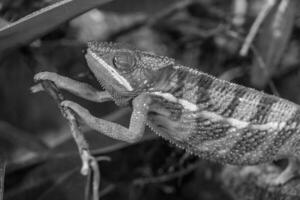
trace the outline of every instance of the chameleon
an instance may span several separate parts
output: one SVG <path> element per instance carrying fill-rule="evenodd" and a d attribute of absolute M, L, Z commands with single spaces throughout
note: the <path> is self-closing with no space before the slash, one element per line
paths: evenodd
<path fill-rule="evenodd" d="M 150 127 L 158 135 L 179 147 L 202 158 L 225 164 L 238 165 L 255 165 L 285 158 L 289 161 L 287 167 L 276 177 L 272 179 L 271 184 L 278 185 L 284 184 L 299 174 L 300 142 L 300 107 L 293 102 L 240 85 L 219 79 L 206 73 L 179 64 L 175 59 L 136 49 L 123 44 L 91 41 L 88 45 L 85 56 L 89 68 L 105 91 L 100 91 L 88 84 L 65 77 L 52 72 L 39 72 L 33 77 L 36 82 L 46 80 L 54 82 L 58 88 L 68 91 L 82 98 L 96 102 L 114 101 L 117 106 L 132 106 L 132 112 L 128 128 L 94 116 L 87 109 L 72 101 L 66 100 L 61 103 L 62 106 L 70 108 L 90 127 L 112 138 L 132 143 L 141 139 L 146 126 Z"/>

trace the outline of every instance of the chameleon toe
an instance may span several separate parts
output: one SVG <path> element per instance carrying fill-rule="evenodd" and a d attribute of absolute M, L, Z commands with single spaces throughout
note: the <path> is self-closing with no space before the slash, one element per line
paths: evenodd
<path fill-rule="evenodd" d="M 66 107 L 71 109 L 76 106 L 73 105 L 75 104 L 77 104 L 73 102 L 68 100 L 64 100 L 66 101 L 62 101 L 61 104 L 62 107 Z"/>
<path fill-rule="evenodd" d="M 50 78 L 54 76 L 52 75 L 56 73 L 48 72 L 39 72 L 41 73 L 37 73 L 34 77 L 34 81 L 48 80 L 52 80 L 51 79 L 53 78 Z"/>
<path fill-rule="evenodd" d="M 64 107 L 66 107 L 72 110 L 80 116 L 84 118 L 83 116 L 85 115 L 89 115 L 89 111 L 85 108 L 74 102 L 72 101 L 66 100 L 62 102 L 61 101 L 61 106 Z"/>
<path fill-rule="evenodd" d="M 31 93 L 36 93 L 44 90 L 44 89 L 41 84 L 37 84 L 31 87 L 30 88 Z"/>

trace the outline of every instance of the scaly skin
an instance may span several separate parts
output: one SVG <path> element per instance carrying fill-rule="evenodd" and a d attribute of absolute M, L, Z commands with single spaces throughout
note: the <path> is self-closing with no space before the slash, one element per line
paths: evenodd
<path fill-rule="evenodd" d="M 215 161 L 233 164 L 256 164 L 274 160 L 294 154 L 296 157 L 297 149 L 294 149 L 299 139 L 299 124 L 300 111 L 298 105 L 288 101 L 248 88 L 217 79 L 206 74 L 186 68 L 182 66 L 174 66 L 164 71 L 170 76 L 160 83 L 154 85 L 150 91 L 157 91 L 167 94 L 172 94 L 176 99 L 185 100 L 197 106 L 198 110 L 194 111 L 186 109 L 179 103 L 172 102 L 161 96 L 154 96 L 149 111 L 149 124 L 158 134 L 166 137 L 171 141 L 201 157 L 208 158 Z M 171 86 L 170 82 L 176 83 Z"/>
<path fill-rule="evenodd" d="M 299 106 L 289 101 L 248 88 L 221 80 L 207 74 L 179 65 L 172 59 L 147 52 L 137 50 L 117 44 L 90 42 L 86 57 L 88 66 L 107 92 L 100 93 L 90 86 L 52 73 L 43 72 L 36 75 L 34 80 L 50 80 L 56 83 L 58 87 L 72 92 L 84 98 L 98 102 L 114 100 L 116 104 L 122 106 L 132 102 L 133 110 L 129 129 L 94 117 L 84 108 L 73 102 L 67 101 L 62 104 L 72 109 L 91 127 L 113 138 L 129 142 L 133 142 L 141 138 L 146 124 L 150 127 L 159 135 L 180 147 L 201 157 L 219 162 L 243 165 L 264 163 L 283 158 L 288 158 L 293 161 L 289 166 L 272 184 L 279 184 L 284 183 L 294 176 L 297 168 L 296 163 L 299 157 L 299 133 L 300 111 Z"/>

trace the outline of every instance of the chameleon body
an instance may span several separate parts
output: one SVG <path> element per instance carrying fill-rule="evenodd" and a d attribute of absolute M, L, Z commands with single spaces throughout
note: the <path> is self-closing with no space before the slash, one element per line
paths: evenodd
<path fill-rule="evenodd" d="M 126 133 L 124 128 L 109 126 L 109 128 L 102 128 L 96 125 L 95 119 L 83 108 L 73 102 L 67 102 L 63 105 L 70 107 L 90 125 L 96 129 L 114 138 L 130 141 L 139 139 L 146 123 L 154 132 L 178 146 L 192 153 L 204 158 L 219 162 L 240 165 L 258 164 L 283 158 L 298 159 L 300 143 L 300 111 L 299 106 L 287 100 L 260 92 L 253 89 L 218 79 L 205 73 L 178 64 L 173 59 L 130 48 L 117 44 L 91 42 L 87 51 L 86 58 L 90 69 L 117 105 L 122 106 L 128 104 L 134 105 L 130 128 L 126 130 L 130 136 L 122 138 Z M 62 88 L 75 92 L 65 79 L 46 72 L 35 75 L 35 80 L 52 80 Z M 276 181 L 281 184 L 288 180 L 295 171 L 295 162 L 291 162 L 290 169 L 285 171 Z M 103 120 L 97 123 L 104 127 Z M 85 96 L 80 92 L 76 92 L 80 95 Z"/>

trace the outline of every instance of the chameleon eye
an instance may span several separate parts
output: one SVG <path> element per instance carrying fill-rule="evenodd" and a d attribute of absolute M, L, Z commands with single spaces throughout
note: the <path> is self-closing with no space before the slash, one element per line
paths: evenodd
<path fill-rule="evenodd" d="M 117 69 L 124 70 L 128 70 L 132 69 L 135 65 L 135 58 L 131 53 L 127 52 L 120 52 L 114 56 L 113 61 L 114 64 Z"/>

